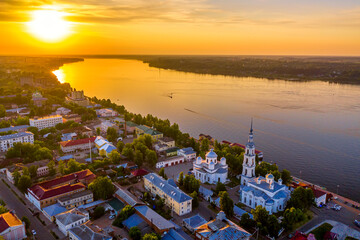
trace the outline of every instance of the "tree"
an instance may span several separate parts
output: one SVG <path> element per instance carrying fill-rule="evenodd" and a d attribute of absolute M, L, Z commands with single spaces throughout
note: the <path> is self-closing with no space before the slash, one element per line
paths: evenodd
<path fill-rule="evenodd" d="M 180 172 L 179 177 L 179 181 L 178 182 L 180 186 L 182 186 L 184 182 L 184 178 L 183 174 L 184 176 L 183 172 Z"/>
<path fill-rule="evenodd" d="M 22 175 L 25 175 L 30 176 L 30 173 L 28 167 L 23 167 L 22 170 Z"/>
<path fill-rule="evenodd" d="M 107 138 L 110 142 L 114 142 L 116 141 L 118 137 L 118 133 L 116 129 L 111 127 L 110 126 L 107 130 Z"/>
<path fill-rule="evenodd" d="M 33 178 L 37 177 L 37 172 L 38 166 L 37 165 L 33 165 L 29 167 L 29 169 L 30 177 Z"/>
<path fill-rule="evenodd" d="M 145 234 L 142 238 L 142 240 L 160 240 L 160 237 L 154 233 L 149 233 Z"/>
<path fill-rule="evenodd" d="M 64 175 L 65 171 L 65 165 L 64 161 L 60 160 L 58 166 L 59 171 L 61 175 Z"/>
<path fill-rule="evenodd" d="M 143 162 L 143 155 L 141 151 L 139 150 L 135 150 L 135 156 L 134 160 L 135 164 L 137 164 L 139 167 L 142 166 Z"/>
<path fill-rule="evenodd" d="M 298 208 L 304 211 L 309 208 L 312 204 L 314 200 L 314 195 L 312 189 L 308 188 L 309 189 L 305 189 L 302 187 L 298 187 L 292 192 L 291 197 L 288 203 L 288 206 L 291 207 Z"/>
<path fill-rule="evenodd" d="M 4 106 L 5 105 L 0 104 L 0 118 L 2 118 L 6 116 L 6 110 Z"/>
<path fill-rule="evenodd" d="M 281 227 L 280 222 L 279 224 L 278 220 L 275 215 L 270 215 L 268 219 L 267 228 L 268 232 L 271 237 L 277 238 Z"/>
<path fill-rule="evenodd" d="M 198 207 L 199 204 L 198 195 L 196 191 L 194 191 L 194 192 L 190 194 L 190 197 L 194 198 L 192 200 L 192 208 L 193 210 Z"/>
<path fill-rule="evenodd" d="M 120 141 L 117 143 L 117 148 L 119 152 L 123 152 L 122 151 L 125 145 L 124 142 Z"/>
<path fill-rule="evenodd" d="M 183 185 L 186 192 L 191 193 L 194 191 L 199 192 L 200 182 L 200 181 L 196 179 L 193 175 L 185 175 L 184 181 Z"/>
<path fill-rule="evenodd" d="M 255 222 L 253 219 L 251 219 L 249 214 L 248 213 L 244 213 L 241 217 L 240 221 L 240 225 L 246 229 L 249 229 L 254 227 L 256 223 Z"/>
<path fill-rule="evenodd" d="M 219 193 L 220 199 L 220 207 L 223 212 L 229 217 L 233 216 L 233 208 L 234 204 L 232 199 L 231 199 L 226 191 L 223 191 Z"/>
<path fill-rule="evenodd" d="M 141 240 L 141 232 L 139 228 L 135 226 L 136 227 L 131 227 L 129 231 L 129 236 L 134 240 Z"/>
<path fill-rule="evenodd" d="M 226 187 L 223 183 L 219 182 L 217 182 L 215 192 L 218 193 L 224 191 L 226 191 Z"/>
<path fill-rule="evenodd" d="M 67 167 L 64 172 L 67 174 L 73 173 L 81 170 L 85 167 L 85 165 L 78 162 L 74 159 L 70 159 L 67 163 Z"/>
<path fill-rule="evenodd" d="M 96 131 L 97 136 L 100 136 L 101 132 L 101 129 L 98 127 L 97 126 Z"/>
<path fill-rule="evenodd" d="M 292 179 L 290 171 L 289 171 L 285 169 L 283 169 L 281 173 L 281 178 L 283 182 L 283 184 L 285 184 L 286 185 L 290 183 Z"/>
<path fill-rule="evenodd" d="M 53 160 L 51 161 L 47 164 L 47 165 L 49 169 L 49 174 L 50 176 L 54 176 L 56 174 L 55 163 Z"/>
<path fill-rule="evenodd" d="M 126 144 L 122 151 L 122 155 L 123 155 L 129 159 L 131 161 L 135 160 L 134 159 L 134 152 L 131 146 L 130 144 L 130 146 L 127 144 Z"/>
<path fill-rule="evenodd" d="M 302 211 L 301 209 L 297 209 L 293 207 L 289 209 L 286 209 L 283 215 L 284 218 L 282 222 L 283 226 L 288 230 L 291 230 L 293 226 L 295 223 L 303 221 L 305 217 L 305 215 Z"/>
<path fill-rule="evenodd" d="M 102 206 L 97 206 L 94 210 L 93 215 L 94 219 L 97 219 L 101 217 L 105 214 L 105 208 Z"/>
<path fill-rule="evenodd" d="M 143 139 L 145 145 L 149 148 L 153 147 L 152 146 L 152 144 L 153 140 L 151 136 L 147 134 L 146 133 L 143 137 L 144 141 Z"/>
<path fill-rule="evenodd" d="M 20 178 L 21 176 L 21 175 L 18 170 L 15 170 L 13 173 L 14 184 L 17 186 Z"/>
<path fill-rule="evenodd" d="M 129 205 L 126 205 L 120 212 L 117 217 L 114 221 L 113 224 L 115 226 L 122 227 L 122 222 L 131 216 L 135 211 L 135 209 Z"/>
<path fill-rule="evenodd" d="M 251 212 L 253 216 L 253 217 L 259 227 L 261 232 L 266 235 L 267 233 L 268 235 L 267 224 L 269 218 L 269 214 L 267 210 L 263 207 L 260 205 L 253 209 L 252 208 Z"/>
<path fill-rule="evenodd" d="M 145 153 L 146 155 L 146 160 L 151 166 L 155 166 L 157 162 L 157 155 L 155 151 L 153 150 L 147 149 Z"/>
<path fill-rule="evenodd" d="M 112 151 L 109 155 L 109 158 L 113 164 L 117 164 L 120 163 L 121 157 L 120 153 L 116 151 Z"/>
<path fill-rule="evenodd" d="M 159 172 L 159 176 L 163 177 L 164 179 L 165 177 L 165 172 L 164 168 L 161 168 Z"/>
<path fill-rule="evenodd" d="M 5 213 L 9 211 L 4 205 L 0 205 L 0 214 L 1 214 Z"/>
<path fill-rule="evenodd" d="M 97 177 L 93 182 L 89 184 L 89 189 L 92 190 L 96 199 L 107 199 L 111 197 L 114 194 L 115 190 L 115 186 L 113 185 L 111 180 L 107 177 Z"/>
<path fill-rule="evenodd" d="M 207 138 L 203 138 L 201 142 L 200 151 L 203 153 L 205 153 L 209 151 L 209 146 L 210 144 L 208 139 Z"/>
<path fill-rule="evenodd" d="M 18 185 L 17 185 L 19 189 L 21 192 L 25 192 L 27 189 L 28 188 L 30 187 L 32 182 L 31 183 L 31 179 L 29 175 L 22 175 L 19 180 Z"/>
<path fill-rule="evenodd" d="M 28 229 L 29 229 L 31 223 L 29 219 L 25 216 L 24 215 L 21 219 L 21 221 L 25 223 L 25 228 Z"/>

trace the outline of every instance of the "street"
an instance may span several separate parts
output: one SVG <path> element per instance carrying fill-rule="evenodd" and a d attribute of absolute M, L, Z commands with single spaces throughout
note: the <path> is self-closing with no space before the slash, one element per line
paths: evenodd
<path fill-rule="evenodd" d="M 0 198 L 4 200 L 7 205 L 5 206 L 10 210 L 15 210 L 16 215 L 21 219 L 24 215 L 25 216 L 31 221 L 30 228 L 30 232 L 33 228 L 36 232 L 36 239 L 54 239 L 53 235 L 50 233 L 46 226 L 43 226 L 42 224 L 36 217 L 32 216 L 32 214 L 28 208 L 31 206 L 27 205 L 25 206 L 4 183 L 0 180 Z M 44 216 L 40 213 L 40 218 L 44 220 Z M 18 195 L 21 197 L 25 198 L 22 194 L 22 196 Z M 14 187 L 10 185 L 10 186 L 14 188 Z"/>

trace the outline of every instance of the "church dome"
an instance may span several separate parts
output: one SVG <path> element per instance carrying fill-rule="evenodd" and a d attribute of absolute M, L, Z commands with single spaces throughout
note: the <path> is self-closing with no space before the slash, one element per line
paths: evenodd
<path fill-rule="evenodd" d="M 270 173 L 271 174 L 267 174 L 266 177 L 268 179 L 274 179 L 274 176 Z"/>
<path fill-rule="evenodd" d="M 211 149 L 206 155 L 207 158 L 217 158 L 217 154 L 215 153 L 213 149 Z"/>

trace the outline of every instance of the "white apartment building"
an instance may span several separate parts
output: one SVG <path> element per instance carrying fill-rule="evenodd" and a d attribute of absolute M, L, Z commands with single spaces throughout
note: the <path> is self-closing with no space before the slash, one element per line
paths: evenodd
<path fill-rule="evenodd" d="M 62 116 L 58 115 L 51 115 L 53 116 L 49 116 L 38 118 L 36 117 L 29 120 L 30 124 L 30 126 L 36 127 L 40 130 L 44 129 L 45 128 L 55 127 L 58 123 L 63 123 L 63 119 Z"/>
<path fill-rule="evenodd" d="M 68 231 L 72 228 L 80 225 L 88 221 L 89 219 L 89 214 L 84 212 L 82 212 L 75 208 L 66 212 L 60 214 L 55 216 L 56 222 L 57 226 L 58 224 L 59 229 L 64 235 L 68 236 Z"/>
<path fill-rule="evenodd" d="M 30 132 L 22 132 L 18 133 L 1 136 L 0 137 L 0 150 L 1 152 L 5 152 L 12 147 L 13 147 L 14 143 L 25 143 L 27 142 L 33 144 L 34 142 L 34 134 Z"/>

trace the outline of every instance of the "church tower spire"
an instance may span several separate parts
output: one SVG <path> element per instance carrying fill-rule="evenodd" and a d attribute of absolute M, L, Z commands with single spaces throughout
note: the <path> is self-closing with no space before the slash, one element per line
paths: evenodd
<path fill-rule="evenodd" d="M 243 163 L 243 169 L 241 177 L 241 184 L 245 186 L 250 179 L 255 177 L 255 169 L 256 165 L 255 156 L 256 158 L 255 149 L 255 145 L 253 141 L 253 121 L 251 118 L 251 125 L 249 134 L 248 141 L 245 147 L 245 151 Z"/>

